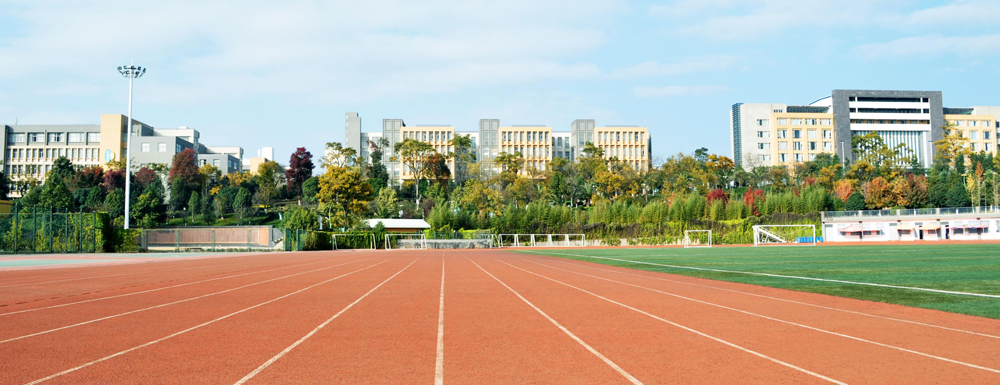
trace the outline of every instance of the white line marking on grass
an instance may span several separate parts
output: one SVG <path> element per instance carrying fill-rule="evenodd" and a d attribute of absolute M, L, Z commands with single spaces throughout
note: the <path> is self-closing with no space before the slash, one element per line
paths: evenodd
<path fill-rule="evenodd" d="M 280 352 L 235 383 L 233 385 L 239 385 L 243 384 L 251 379 L 288 353 L 296 347 L 315 334 L 334 320 L 382 286 L 407 269 L 418 260 L 423 257 L 419 257 L 413 261 L 402 269 L 385 280 L 370 290 L 353 302 L 325 321 L 301 338 Z"/>
<path fill-rule="evenodd" d="M 114 358 L 155 344 L 231 317 L 248 311 L 277 301 L 305 291 L 321 285 L 356 273 L 379 265 L 390 260 L 386 260 L 376 264 L 365 267 L 306 287 L 290 293 L 243 309 L 214 319 L 169 335 L 104 357 L 54 374 L 28 383 L 25 385 L 33 385 L 59 377 L 79 370 Z"/>
<path fill-rule="evenodd" d="M 764 295 L 719 287 L 676 280 L 669 279 L 642 274 L 631 273 L 610 268 L 603 268 L 577 263 L 570 262 L 563 258 L 550 257 L 553 262 L 584 268 L 613 273 L 646 278 L 660 281 L 735 293 L 778 301 L 796 304 L 828 310 L 887 320 L 900 322 L 973 335 L 996 339 L 1000 339 L 1000 336 L 959 329 L 944 326 L 909 320 L 837 308 Z M 654 274 L 659 272 L 645 271 Z M 705 278 L 692 277 L 698 279 L 703 279 Z"/>
<path fill-rule="evenodd" d="M 435 368 L 435 385 L 443 385 L 444 381 L 443 374 L 444 370 L 444 301 L 445 267 L 443 255 L 442 256 L 442 269 L 441 286 L 439 304 L 439 315 L 437 335 L 436 363 Z"/>
<path fill-rule="evenodd" d="M 310 265 L 321 263 L 325 261 L 316 261 L 307 263 L 259 271 L 245 273 L 229 276 L 213 278 L 204 280 L 151 289 L 135 292 L 117 295 L 61 304 L 4 313 L 0 313 L 0 317 L 4 316 L 57 308 L 86 303 L 106 300 L 153 292 L 207 282 L 234 278 L 248 275 L 257 274 Z"/>
<path fill-rule="evenodd" d="M 528 251 L 528 253 L 539 255 L 560 255 L 610 260 L 632 263 L 683 269 L 752 275 L 773 277 L 828 282 L 870 286 L 931 292 L 938 293 L 971 296 L 1000 299 L 1000 295 L 985 294 L 934 289 L 883 284 L 819 278 L 799 276 L 795 276 L 765 273 L 718 269 L 664 264 L 615 258 L 573 254 L 557 253 L 547 253 Z"/>
<path fill-rule="evenodd" d="M 553 269 L 567 272 L 606 281 L 651 291 L 681 299 L 736 312 L 807 329 L 870 344 L 947 362 L 992 372 L 1000 374 L 1000 370 L 994 369 L 930 354 L 882 343 L 866 339 L 798 323 L 764 315 L 727 306 L 688 297 L 681 295 L 620 281 L 550 266 L 532 261 L 526 261 Z M 522 269 L 521 270 L 546 278 L 548 277 Z"/>
<path fill-rule="evenodd" d="M 310 273 L 326 270 L 358 261 L 351 261 L 326 267 L 293 274 L 261 281 L 237 287 L 185 299 L 148 307 L 98 318 L 78 323 L 52 329 L 3 340 L 0 340 L 0 344 L 6 343 L 37 336 L 81 326 L 146 311 L 160 308 L 226 293 L 266 283 Z"/>
<path fill-rule="evenodd" d="M 604 362 L 633 384 L 642 385 L 642 382 L 637 379 L 577 336 L 562 325 L 505 283 L 483 268 L 476 262 L 469 259 L 477 267 L 505 287 L 523 301 L 544 317 L 550 322 L 570 337 Z"/>
<path fill-rule="evenodd" d="M 517 267 L 501 260 L 496 260 L 514 268 L 528 273 L 563 285 L 591 295 L 606 301 L 637 312 L 652 318 L 718 342 L 745 352 L 768 360 L 775 363 L 821 379 L 834 383 L 842 385 L 848 385 L 845 383 L 825 376 L 794 365 L 746 348 L 736 344 L 710 335 L 641 310 L 599 295 L 581 288 Z"/>

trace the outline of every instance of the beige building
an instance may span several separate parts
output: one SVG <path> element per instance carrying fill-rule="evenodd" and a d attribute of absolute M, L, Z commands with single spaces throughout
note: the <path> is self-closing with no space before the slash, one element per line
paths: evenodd
<path fill-rule="evenodd" d="M 616 158 L 625 163 L 635 170 L 642 172 L 648 171 L 651 163 L 651 155 L 649 149 L 649 136 L 646 127 L 634 126 L 608 126 L 594 128 L 595 138 L 594 145 L 602 150 L 606 159 Z"/>
<path fill-rule="evenodd" d="M 833 121 L 834 115 L 830 113 L 800 113 L 776 112 L 771 114 L 771 140 L 769 144 L 773 166 L 788 166 L 789 170 L 794 170 L 793 165 L 814 160 L 819 153 L 835 153 L 835 145 L 836 141 Z"/>
<path fill-rule="evenodd" d="M 535 175 L 539 177 L 547 168 L 552 159 L 552 128 L 545 126 L 531 126 L 526 125 L 522 126 L 499 127 L 500 141 L 500 153 L 521 153 L 525 161 L 521 174 L 526 175 Z"/>
<path fill-rule="evenodd" d="M 415 126 L 403 126 L 400 133 L 402 140 L 411 139 L 420 141 L 431 145 L 437 153 L 447 157 L 447 167 L 454 173 L 455 168 L 454 159 L 450 156 L 454 151 L 451 141 L 456 134 L 454 126 L 434 125 L 417 125 Z M 413 173 L 404 165 L 402 175 L 402 180 L 413 180 Z"/>
<path fill-rule="evenodd" d="M 961 133 L 963 137 L 969 139 L 967 146 L 974 152 L 985 152 L 996 154 L 997 138 L 997 123 L 996 116 L 992 115 L 955 115 L 945 114 L 944 119 L 953 126 Z"/>

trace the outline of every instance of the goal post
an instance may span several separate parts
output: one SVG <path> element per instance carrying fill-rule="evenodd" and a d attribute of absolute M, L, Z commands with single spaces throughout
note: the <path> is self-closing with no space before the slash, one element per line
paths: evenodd
<path fill-rule="evenodd" d="M 705 247 L 712 248 L 712 230 L 685 230 L 683 242 L 684 248 Z"/>
<path fill-rule="evenodd" d="M 783 244 L 812 245 L 817 246 L 816 225 L 753 225 L 754 246 L 766 245 Z"/>
<path fill-rule="evenodd" d="M 375 234 L 367 233 L 362 234 L 333 234 L 331 241 L 333 250 L 348 249 L 376 249 L 376 241 Z"/>
<path fill-rule="evenodd" d="M 384 241 L 385 249 L 428 249 L 426 235 L 422 233 L 389 233 L 384 235 Z"/>
<path fill-rule="evenodd" d="M 556 234 L 496 234 L 494 238 L 497 248 L 512 247 L 585 247 L 587 244 L 586 234 L 570 234 L 566 233 Z"/>

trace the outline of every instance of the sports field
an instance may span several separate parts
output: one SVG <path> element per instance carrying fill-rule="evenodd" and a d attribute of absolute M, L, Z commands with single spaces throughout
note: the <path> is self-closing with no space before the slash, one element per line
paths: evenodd
<path fill-rule="evenodd" d="M 396 250 L 282 253 L 160 258 L 139 255 L 109 265 L 102 256 L 4 257 L 71 261 L 0 269 L 0 384 L 334 384 L 713 384 L 1000 383 L 1000 320 L 861 300 L 611 266 L 564 258 L 495 250 Z M 580 249 L 545 252 L 589 254 L 688 252 L 693 250 Z"/>
<path fill-rule="evenodd" d="M 622 267 L 759 285 L 940 310 L 1000 319 L 1000 244 L 922 244 L 916 245 L 827 246 L 818 247 L 800 246 L 631 249 L 580 249 L 532 252 Z"/>

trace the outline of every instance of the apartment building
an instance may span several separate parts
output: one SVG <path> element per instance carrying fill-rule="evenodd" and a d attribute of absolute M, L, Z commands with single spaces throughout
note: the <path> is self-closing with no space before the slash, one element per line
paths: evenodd
<path fill-rule="evenodd" d="M 634 126 L 609 126 L 607 127 L 595 127 L 594 132 L 596 139 L 594 145 L 602 149 L 606 159 L 615 158 L 627 164 L 632 168 L 640 172 L 645 172 L 649 170 L 650 164 L 649 150 L 651 146 L 650 141 L 646 127 Z"/>
<path fill-rule="evenodd" d="M 927 168 L 932 164 L 935 148 L 933 143 L 943 137 L 943 127 L 946 120 L 955 122 L 959 129 L 968 134 L 974 151 L 996 152 L 999 107 L 944 108 L 942 93 L 937 91 L 844 90 L 833 90 L 831 95 L 804 106 L 768 103 L 736 103 L 730 111 L 732 152 L 734 160 L 739 167 L 792 165 L 813 159 L 821 152 L 836 154 L 845 162 L 855 161 L 850 138 L 875 132 L 890 146 L 904 145 L 907 153 Z"/>
<path fill-rule="evenodd" d="M 507 127 L 500 127 L 500 152 L 510 154 L 520 153 L 524 159 L 524 164 L 519 174 L 540 178 L 547 168 L 548 164 L 552 159 L 552 127 L 537 125 L 514 125 Z"/>
<path fill-rule="evenodd" d="M 43 182 L 53 163 L 59 157 L 65 157 L 79 167 L 102 166 L 111 161 L 122 159 L 126 153 L 128 132 L 132 133 L 132 164 L 135 169 L 153 164 L 170 165 L 175 154 L 186 149 L 193 149 L 204 162 L 219 163 L 218 167 L 226 173 L 240 171 L 239 158 L 232 154 L 243 154 L 239 147 L 214 148 L 201 145 L 198 141 L 200 135 L 197 130 L 184 127 L 173 129 L 158 129 L 133 119 L 130 132 L 127 124 L 128 118 L 120 114 L 101 114 L 100 124 L 86 125 L 3 125 L 4 131 L 2 147 L 4 171 L 10 182 L 12 196 L 19 197 L 24 193 L 23 188 L 26 182 Z"/>
<path fill-rule="evenodd" d="M 408 170 L 404 172 L 400 163 L 393 159 L 393 150 L 396 144 L 407 138 L 431 143 L 439 153 L 446 154 L 454 153 L 454 148 L 449 143 L 456 135 L 468 135 L 472 141 L 472 149 L 478 161 L 482 162 L 484 172 L 495 172 L 499 171 L 493 160 L 501 154 L 521 153 L 526 160 L 521 174 L 542 177 L 553 158 L 558 157 L 574 160 L 581 154 L 587 143 L 596 143 L 598 133 L 606 133 L 608 139 L 604 146 L 607 159 L 615 157 L 639 171 L 648 171 L 651 161 L 651 139 L 647 128 L 638 126 L 619 126 L 597 127 L 593 119 L 578 119 L 573 121 L 568 132 L 559 132 L 547 125 L 519 125 L 501 126 L 499 119 L 479 119 L 477 131 L 460 131 L 450 125 L 425 125 L 407 126 L 402 119 L 382 119 L 382 132 L 364 133 L 361 129 L 361 118 L 356 112 L 347 112 L 345 120 L 345 143 L 361 155 L 364 161 L 369 161 L 367 140 L 384 139 L 388 146 L 383 155 L 383 161 L 395 184 L 412 177 Z M 454 160 L 449 159 L 449 166 L 454 171 Z"/>

